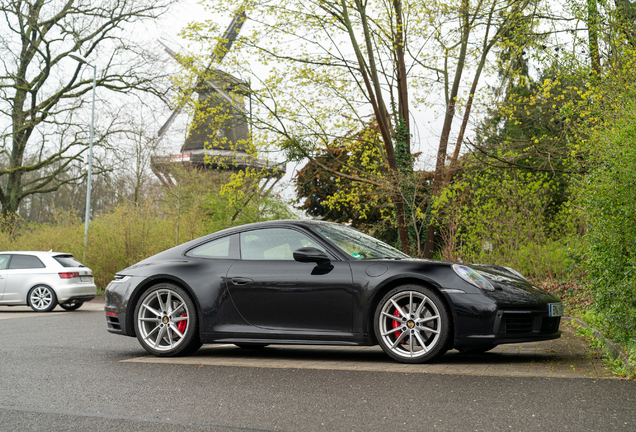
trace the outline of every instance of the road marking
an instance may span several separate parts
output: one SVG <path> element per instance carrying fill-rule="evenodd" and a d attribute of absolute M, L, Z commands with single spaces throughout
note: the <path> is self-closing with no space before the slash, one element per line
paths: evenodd
<path fill-rule="evenodd" d="M 609 379 L 614 378 L 604 365 L 602 359 L 588 349 L 586 341 L 569 329 L 564 329 L 564 335 L 558 340 L 519 344 L 500 345 L 484 355 L 463 355 L 453 349 L 434 364 L 404 364 L 395 362 L 383 353 L 380 347 L 286 346 L 272 346 L 261 349 L 242 349 L 230 344 L 216 345 L 205 345 L 193 356 L 172 358 L 149 356 L 139 357 L 122 361 L 133 363 L 266 368 L 333 370 L 412 373 L 457 374 L 465 375 L 496 376 Z"/>
<path fill-rule="evenodd" d="M 58 306 L 51 312 L 36 312 L 27 306 L 0 306 L 0 320 L 6 319 L 23 318 L 30 318 L 42 316 L 53 316 L 64 315 L 70 312 L 65 311 Z M 99 311 L 104 312 L 104 304 L 102 303 L 88 302 L 83 305 L 76 311 L 71 312 L 73 313 L 92 312 Z"/>

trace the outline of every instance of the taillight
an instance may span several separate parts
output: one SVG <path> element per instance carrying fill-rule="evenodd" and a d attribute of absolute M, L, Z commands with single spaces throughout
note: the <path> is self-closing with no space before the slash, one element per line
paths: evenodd
<path fill-rule="evenodd" d="M 106 316 L 111 316 L 116 317 L 117 315 L 117 314 L 113 312 L 107 312 L 109 311 L 105 312 Z"/>
<path fill-rule="evenodd" d="M 80 275 L 79 272 L 60 272 L 59 275 L 61 279 L 68 279 L 81 276 Z"/>

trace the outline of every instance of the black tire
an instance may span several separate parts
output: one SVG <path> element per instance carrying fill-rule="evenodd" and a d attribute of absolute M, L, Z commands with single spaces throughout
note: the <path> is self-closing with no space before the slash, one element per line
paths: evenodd
<path fill-rule="evenodd" d="M 269 344 L 261 343 L 235 343 L 236 346 L 243 349 L 261 349 L 266 347 L 270 345 Z"/>
<path fill-rule="evenodd" d="M 52 288 L 44 285 L 40 285 L 32 288 L 29 292 L 27 298 L 28 305 L 36 312 L 49 312 L 53 310 L 58 303 L 57 300 L 56 295 Z"/>
<path fill-rule="evenodd" d="M 134 322 L 137 339 L 145 350 L 154 355 L 162 357 L 181 356 L 192 354 L 202 346 L 199 336 L 199 326 L 196 308 L 194 303 L 185 290 L 176 285 L 168 283 L 161 283 L 152 287 L 142 294 L 135 307 Z"/>
<path fill-rule="evenodd" d="M 405 363 L 420 363 L 429 362 L 441 356 L 448 350 L 452 340 L 452 319 L 446 304 L 440 295 L 434 290 L 418 285 L 404 285 L 389 291 L 381 300 L 376 309 L 374 317 L 374 328 L 376 337 L 384 352 L 397 361 Z M 407 317 L 402 316 L 400 309 Z"/>
<path fill-rule="evenodd" d="M 82 306 L 84 302 L 71 301 L 71 302 L 60 303 L 59 306 L 66 311 L 74 311 L 78 309 Z"/>

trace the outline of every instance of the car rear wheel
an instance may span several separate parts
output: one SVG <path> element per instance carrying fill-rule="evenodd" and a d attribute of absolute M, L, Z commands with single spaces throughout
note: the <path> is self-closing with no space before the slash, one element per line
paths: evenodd
<path fill-rule="evenodd" d="M 29 291 L 28 297 L 28 301 L 29 305 L 34 311 L 39 312 L 48 312 L 54 309 L 57 304 L 57 300 L 55 292 L 51 288 L 47 286 L 36 286 Z"/>
<path fill-rule="evenodd" d="M 137 338 L 146 351 L 157 356 L 172 356 L 187 355 L 196 351 L 201 345 L 198 333 L 198 325 L 196 309 L 194 304 L 185 290 L 175 285 L 167 283 L 162 283 L 151 288 L 142 295 L 135 308 L 135 321 Z"/>
<path fill-rule="evenodd" d="M 67 311 L 73 311 L 79 309 L 83 304 L 83 302 L 78 302 L 73 301 L 69 302 L 61 303 L 58 305 L 63 309 Z"/>
<path fill-rule="evenodd" d="M 412 285 L 406 285 L 395 288 L 385 295 L 378 305 L 374 318 L 374 327 L 377 340 L 384 351 L 395 360 L 406 363 L 421 363 L 430 361 L 441 356 L 447 351 L 452 334 L 451 317 L 446 305 L 441 296 L 431 289 L 422 286 Z"/>

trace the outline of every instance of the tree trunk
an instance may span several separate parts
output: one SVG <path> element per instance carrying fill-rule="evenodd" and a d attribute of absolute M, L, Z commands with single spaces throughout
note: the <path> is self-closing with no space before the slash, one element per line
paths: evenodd
<path fill-rule="evenodd" d="M 468 16 L 469 10 L 468 0 L 462 0 L 462 15 L 463 27 L 461 45 L 454 80 L 449 99 L 446 101 L 447 105 L 438 151 L 435 171 L 432 188 L 432 197 L 435 197 L 441 190 L 446 159 L 447 149 L 450 133 L 455 113 L 456 101 L 463 71 L 466 56 L 468 39 L 470 32 L 470 28 Z M 424 258 L 433 258 L 434 248 L 434 238 L 435 226 L 432 221 L 428 227 L 427 238 L 424 249 Z"/>
<path fill-rule="evenodd" d="M 598 43 L 598 6 L 596 0 L 587 0 L 588 10 L 588 25 L 589 47 L 591 56 L 592 66 L 597 76 L 600 76 L 601 72 L 601 64 Z"/>

